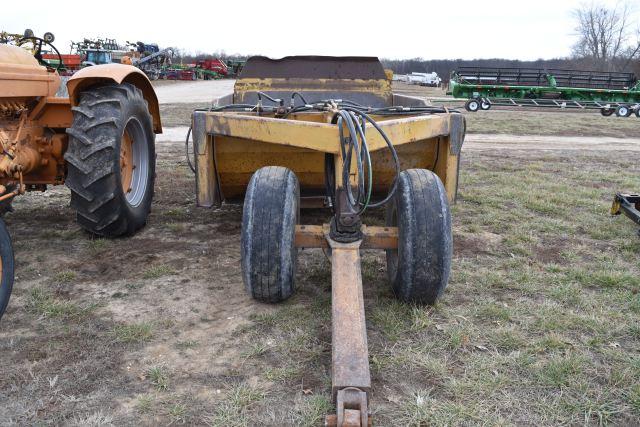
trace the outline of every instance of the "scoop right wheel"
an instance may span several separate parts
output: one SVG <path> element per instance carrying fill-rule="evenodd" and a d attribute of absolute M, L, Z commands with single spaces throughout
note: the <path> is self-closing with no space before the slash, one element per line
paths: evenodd
<path fill-rule="evenodd" d="M 10 236 L 7 229 L 6 225 L 2 219 L 0 219 L 0 319 L 1 319 L 8 305 L 12 290 L 14 279 L 14 255 Z"/>
<path fill-rule="evenodd" d="M 253 174 L 248 185 L 244 201 L 241 236 L 241 265 L 245 287 L 254 299 L 264 302 L 277 303 L 287 299 L 294 293 L 297 250 L 294 245 L 295 227 L 299 219 L 299 185 L 295 174 L 287 168 L 271 166 L 261 168 Z"/>
<path fill-rule="evenodd" d="M 430 171 L 422 169 L 409 169 L 400 173 L 396 192 L 394 198 L 387 208 L 386 225 L 398 227 L 398 250 L 387 250 L 387 273 L 395 294 L 401 301 L 434 304 L 444 291 L 447 284 L 450 272 L 452 255 L 452 241 L 451 218 L 447 195 L 439 176 Z"/>

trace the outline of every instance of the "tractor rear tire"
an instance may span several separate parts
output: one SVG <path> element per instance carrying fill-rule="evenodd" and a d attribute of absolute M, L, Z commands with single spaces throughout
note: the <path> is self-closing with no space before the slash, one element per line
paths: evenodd
<path fill-rule="evenodd" d="M 431 171 L 420 169 L 409 169 L 400 173 L 396 192 L 393 201 L 387 205 L 386 225 L 398 227 L 398 250 L 387 250 L 387 272 L 396 297 L 405 302 L 412 302 L 434 304 L 444 291 L 450 275 L 452 252 L 452 237 L 451 218 L 447 194 L 439 177 Z"/>
<path fill-rule="evenodd" d="M 300 193 L 298 179 L 291 170 L 283 167 L 268 166 L 260 169 L 254 173 L 248 185 L 244 201 L 241 236 L 241 264 L 244 284 L 247 291 L 255 299 L 262 302 L 277 303 L 287 299 L 294 293 L 297 252 L 295 245 L 295 227 L 299 220 Z"/>
<path fill-rule="evenodd" d="M 76 211 L 78 223 L 89 232 L 99 235 L 111 237 L 133 234 L 145 225 L 150 211 L 154 191 L 155 171 L 155 136 L 148 107 L 140 89 L 127 83 L 93 87 L 80 93 L 80 103 L 73 109 L 73 125 L 67 131 L 69 138 L 69 146 L 65 156 L 68 166 L 66 185 L 71 189 L 71 206 Z"/>
<path fill-rule="evenodd" d="M 14 279 L 14 254 L 11 239 L 4 221 L 0 218 L 0 319 L 1 319 L 8 305 L 12 290 Z"/>

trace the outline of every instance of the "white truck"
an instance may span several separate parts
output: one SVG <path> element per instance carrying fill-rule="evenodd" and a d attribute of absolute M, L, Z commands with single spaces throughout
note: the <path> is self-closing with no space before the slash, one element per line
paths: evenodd
<path fill-rule="evenodd" d="M 423 86 L 438 87 L 441 83 L 441 79 L 436 72 L 427 73 L 423 73 L 413 72 L 407 76 L 409 84 L 415 84 Z"/>

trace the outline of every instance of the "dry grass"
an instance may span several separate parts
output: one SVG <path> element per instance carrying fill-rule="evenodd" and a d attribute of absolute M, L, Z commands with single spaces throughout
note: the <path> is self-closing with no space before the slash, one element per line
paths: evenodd
<path fill-rule="evenodd" d="M 508 157 L 475 153 L 464 158 L 460 200 L 454 208 L 456 248 L 453 277 L 444 299 L 435 308 L 398 304 L 386 285 L 383 257 L 376 253 L 366 254 L 363 265 L 376 417 L 381 425 L 535 424 L 540 425 L 584 424 L 636 424 L 640 419 L 637 383 L 640 379 L 639 336 L 640 286 L 638 257 L 640 246 L 633 224 L 623 218 L 609 218 L 608 209 L 614 190 L 640 188 L 630 160 L 602 155 L 577 156 L 561 153 L 550 155 L 523 153 Z M 295 298 L 267 315 L 253 317 L 254 325 L 246 330 L 251 348 L 260 345 L 262 350 L 254 358 L 266 380 L 284 383 L 273 388 L 275 393 L 287 385 L 308 384 L 315 394 L 327 396 L 329 384 L 329 279 L 315 273 L 330 268 L 320 254 L 306 254 L 300 268 L 301 288 Z M 605 171 L 615 169 L 623 172 L 616 176 Z"/>
<path fill-rule="evenodd" d="M 467 120 L 467 125 L 470 132 L 488 134 L 498 133 L 503 134 L 524 134 L 547 135 L 576 136 L 600 136 L 626 138 L 638 138 L 640 134 L 638 131 L 640 120 L 634 116 L 628 118 L 602 117 L 598 111 L 580 112 L 514 110 L 493 110 L 474 113 L 465 113 Z"/>
<path fill-rule="evenodd" d="M 0 326 L 0 418 L 6 424 L 98 424 L 321 425 L 323 415 L 333 410 L 330 393 L 330 265 L 321 251 L 305 250 L 299 255 L 298 291 L 290 301 L 274 306 L 253 303 L 244 293 L 239 266 L 240 207 L 230 205 L 215 211 L 193 209 L 193 183 L 177 145 L 160 151 L 156 197 L 148 227 L 135 237 L 98 243 L 76 228 L 64 191 L 45 199 L 36 194 L 23 197 L 7 220 L 15 241 L 18 278 L 11 304 Z M 453 208 L 455 249 L 452 280 L 441 302 L 434 307 L 404 305 L 394 299 L 386 280 L 384 253 L 364 252 L 363 272 L 373 386 L 372 405 L 377 425 L 474 425 L 478 424 L 537 425 L 637 425 L 640 421 L 640 266 L 640 240 L 631 221 L 607 216 L 613 192 L 640 188 L 633 156 L 596 152 L 587 154 L 520 152 L 499 153 L 474 151 L 463 156 L 459 203 Z M 304 213 L 304 221 L 317 224 L 326 218 L 326 212 Z M 367 222 L 380 223 L 382 212 L 372 212 Z M 51 229 L 47 239 L 41 238 L 44 225 Z"/>

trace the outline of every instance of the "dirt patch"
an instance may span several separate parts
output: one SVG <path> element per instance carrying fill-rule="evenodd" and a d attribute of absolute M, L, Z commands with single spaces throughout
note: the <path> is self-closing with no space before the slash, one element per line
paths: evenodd
<path fill-rule="evenodd" d="M 455 256 L 470 257 L 480 255 L 488 255 L 495 254 L 499 250 L 499 246 L 503 239 L 500 235 L 490 232 L 484 231 L 477 233 L 468 233 L 457 231 L 454 234 L 454 252 Z"/>
<path fill-rule="evenodd" d="M 545 264 L 559 264 L 566 262 L 566 258 L 562 255 L 563 251 L 572 246 L 572 242 L 567 238 L 563 238 L 546 238 L 539 244 L 535 246 L 533 251 L 535 259 L 539 262 Z"/>

